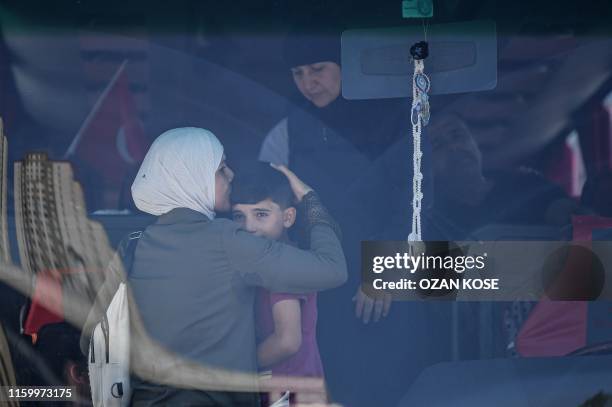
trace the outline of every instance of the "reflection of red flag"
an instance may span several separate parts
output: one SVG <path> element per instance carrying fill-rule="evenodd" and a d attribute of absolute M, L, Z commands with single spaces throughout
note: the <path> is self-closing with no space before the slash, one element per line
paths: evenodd
<path fill-rule="evenodd" d="M 589 326 L 589 313 L 593 312 L 594 301 L 590 306 L 588 301 L 554 301 L 544 298 L 535 307 L 518 334 L 516 347 L 521 356 L 534 356 L 538 357 L 555 356 L 562 356 L 590 344 L 588 340 L 590 336 L 597 337 L 602 329 L 600 325 L 607 329 L 610 320 L 609 314 L 598 319 L 599 326 Z M 583 258 L 578 251 L 570 251 L 562 277 L 560 281 L 573 288 L 578 294 L 583 294 L 584 284 L 590 276 L 588 272 L 591 268 L 591 257 Z M 590 248 L 594 230 L 612 228 L 612 219 L 596 216 L 586 215 L 572 216 L 573 240 L 577 245 Z"/>
<path fill-rule="evenodd" d="M 124 62 L 117 71 L 87 117 L 67 151 L 65 155 L 66 159 L 77 158 L 79 162 L 84 162 L 97 172 L 110 185 L 119 186 L 129 166 L 136 164 L 143 159 L 148 147 L 148 141 L 144 133 L 143 125 L 138 116 L 134 101 L 130 91 L 125 67 L 127 62 Z"/>
<path fill-rule="evenodd" d="M 36 340 L 36 336 L 41 327 L 45 325 L 64 321 L 63 314 L 63 299 L 61 283 L 61 276 L 56 272 L 42 271 L 36 275 L 35 285 L 32 295 L 32 301 L 23 328 L 25 334 L 30 335 Z"/>
<path fill-rule="evenodd" d="M 587 344 L 587 322 L 588 302 L 582 301 L 553 301 L 544 298 L 535 307 L 517 336 L 516 348 L 521 356 L 532 357 L 563 356 L 582 347 Z"/>

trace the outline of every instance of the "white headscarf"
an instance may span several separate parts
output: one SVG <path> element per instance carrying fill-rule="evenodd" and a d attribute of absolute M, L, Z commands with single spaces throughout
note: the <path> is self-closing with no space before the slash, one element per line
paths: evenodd
<path fill-rule="evenodd" d="M 131 188 L 132 195 L 137 208 L 147 213 L 159 216 L 175 208 L 189 208 L 199 212 L 212 219 L 215 215 L 214 209 L 215 201 L 215 174 L 223 156 L 223 147 L 213 133 L 204 129 L 189 127 L 173 129 L 165 132 L 154 141 L 146 155 Z"/>

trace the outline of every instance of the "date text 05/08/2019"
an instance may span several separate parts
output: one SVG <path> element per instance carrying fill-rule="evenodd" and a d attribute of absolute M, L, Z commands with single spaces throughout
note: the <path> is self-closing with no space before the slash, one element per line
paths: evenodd
<path fill-rule="evenodd" d="M 374 289 L 379 290 L 414 290 L 418 289 L 425 290 L 450 290 L 454 289 L 459 290 L 499 290 L 499 279 L 495 278 L 475 279 L 463 279 L 459 280 L 453 279 L 446 279 L 430 278 L 417 280 L 402 279 L 397 281 L 385 281 L 382 279 L 375 279 L 372 283 Z"/>

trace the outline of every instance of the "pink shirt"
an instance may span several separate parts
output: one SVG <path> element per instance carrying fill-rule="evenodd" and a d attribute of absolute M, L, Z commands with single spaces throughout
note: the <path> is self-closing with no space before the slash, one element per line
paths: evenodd
<path fill-rule="evenodd" d="M 259 344 L 274 332 L 274 324 L 272 312 L 272 306 L 282 300 L 291 299 L 299 300 L 301 307 L 301 319 L 302 339 L 301 346 L 298 352 L 283 361 L 266 368 L 271 370 L 273 375 L 278 375 L 312 377 L 324 377 L 323 368 L 319 353 L 316 337 L 317 309 L 317 293 L 303 294 L 295 294 L 273 293 L 261 288 L 257 291 L 256 319 L 257 340 Z"/>

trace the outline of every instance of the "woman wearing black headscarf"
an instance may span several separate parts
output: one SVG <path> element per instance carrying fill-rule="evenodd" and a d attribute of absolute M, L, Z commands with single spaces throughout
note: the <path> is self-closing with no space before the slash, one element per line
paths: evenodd
<path fill-rule="evenodd" d="M 288 115 L 276 124 L 265 138 L 260 151 L 260 160 L 287 165 L 300 174 L 305 181 L 315 186 L 325 199 L 330 210 L 357 241 L 378 238 L 404 240 L 410 231 L 412 188 L 412 147 L 410 117 L 410 101 L 405 99 L 347 100 L 341 96 L 340 31 L 327 31 L 313 35 L 296 33 L 288 37 L 283 48 L 284 60 L 303 99 L 289 110 Z M 367 322 L 373 310 L 376 321 L 390 304 L 373 303 L 358 291 L 356 313 Z M 425 188 L 431 187 L 427 171 L 427 151 L 424 158 Z M 430 195 L 426 190 L 423 207 L 427 208 Z M 425 141 L 423 148 L 429 150 Z"/>
<path fill-rule="evenodd" d="M 411 343 L 412 351 L 389 356 L 385 350 L 398 349 L 406 338 L 402 330 L 418 326 L 424 314 L 416 311 L 420 304 L 412 304 L 406 313 L 408 304 L 402 305 L 385 321 L 370 329 L 350 317 L 353 313 L 365 323 L 378 320 L 389 313 L 391 296 L 387 295 L 377 299 L 366 296 L 360 288 L 360 242 L 366 240 L 405 240 L 410 232 L 412 216 L 412 145 L 410 115 L 410 101 L 405 99 L 347 100 L 341 96 L 340 32 L 318 32 L 315 36 L 296 32 L 287 38 L 282 54 L 297 88 L 303 97 L 267 135 L 260 150 L 260 160 L 287 165 L 320 193 L 328 207 L 345 231 L 343 244 L 349 268 L 349 283 L 346 287 L 319 297 L 319 339 L 332 395 L 351 405 L 384 405 L 396 396 L 380 394 L 383 380 L 388 386 L 398 382 L 397 394 L 401 394 L 406 382 L 421 364 L 411 352 L 421 352 L 425 346 L 425 333 Z M 422 147 L 424 151 L 423 167 L 425 196 L 422 207 L 428 210 L 431 185 L 428 166 L 429 147 L 425 139 Z M 370 401 L 355 389 L 365 389 L 374 385 L 377 390 L 369 389 Z M 398 363 L 388 364 L 392 356 Z"/>

